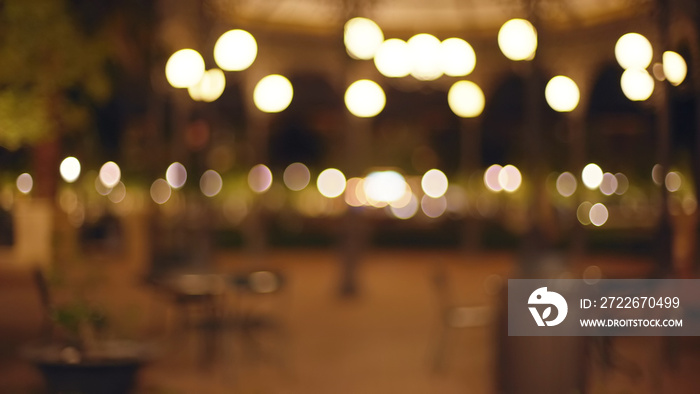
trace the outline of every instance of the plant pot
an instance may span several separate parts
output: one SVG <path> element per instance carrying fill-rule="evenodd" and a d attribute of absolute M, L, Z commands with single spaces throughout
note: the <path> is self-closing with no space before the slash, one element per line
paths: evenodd
<path fill-rule="evenodd" d="M 142 366 L 152 358 L 153 353 L 152 348 L 144 344 L 127 341 L 110 341 L 101 343 L 93 349 L 82 352 L 73 347 L 60 344 L 48 344 L 29 346 L 25 347 L 22 352 L 24 357 L 34 364 L 40 371 L 45 381 L 48 393 L 53 394 L 65 393 L 78 394 L 127 394 L 132 392 L 136 385 L 138 372 Z"/>

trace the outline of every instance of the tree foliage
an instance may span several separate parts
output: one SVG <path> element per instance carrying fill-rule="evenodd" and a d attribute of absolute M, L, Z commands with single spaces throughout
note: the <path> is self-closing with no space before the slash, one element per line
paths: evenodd
<path fill-rule="evenodd" d="M 12 150 L 56 137 L 65 132 L 81 131 L 90 127 L 94 105 L 109 98 L 111 89 L 107 68 L 110 49 L 104 34 L 99 30 L 88 33 L 80 26 L 68 0 L 2 0 L 0 7 L 0 146 Z"/>

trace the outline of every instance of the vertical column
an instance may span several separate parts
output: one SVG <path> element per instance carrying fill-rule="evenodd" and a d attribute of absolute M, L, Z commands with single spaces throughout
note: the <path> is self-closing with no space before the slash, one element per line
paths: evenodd
<path fill-rule="evenodd" d="M 244 95 L 246 103 L 245 107 L 246 111 L 246 126 L 247 140 L 251 149 L 250 156 L 245 169 L 248 170 L 257 164 L 266 163 L 268 156 L 269 128 L 270 124 L 270 115 L 259 111 L 255 106 L 253 100 L 253 92 L 258 78 L 251 78 L 248 76 L 244 81 Z M 265 221 L 262 203 L 259 196 L 255 196 L 250 211 L 247 216 L 242 227 L 247 250 L 252 256 L 254 260 L 262 259 L 268 247 L 268 241 Z"/>
<path fill-rule="evenodd" d="M 361 212 L 362 208 L 349 207 L 343 218 L 342 228 L 340 232 L 340 243 L 341 263 L 339 290 L 340 296 L 352 296 L 358 294 L 358 271 L 360 262 L 367 246 L 370 229 Z M 342 160 L 343 169 L 348 177 L 357 176 L 362 176 L 371 155 L 371 142 L 372 118 L 360 118 L 353 115 L 345 108 L 344 125 L 344 136 L 343 140 L 346 146 Z M 339 55 L 344 57 L 344 68 L 338 79 L 342 84 L 343 93 L 357 79 L 358 69 L 344 52 Z"/>
<path fill-rule="evenodd" d="M 547 245 L 546 234 L 543 227 L 543 219 L 545 206 L 542 201 L 544 197 L 544 153 L 542 147 L 542 127 L 541 112 L 544 98 L 540 86 L 540 81 L 534 59 L 524 64 L 526 68 L 525 79 L 524 133 L 523 140 L 526 151 L 527 162 L 524 167 L 525 173 L 530 175 L 533 186 L 529 212 L 529 220 L 530 226 L 524 239 L 522 247 L 526 261 L 523 270 L 533 269 L 537 271 L 538 256 L 543 252 Z"/>
<path fill-rule="evenodd" d="M 663 176 L 668 173 L 670 162 L 670 132 L 671 134 L 669 111 L 668 83 L 656 83 L 654 101 L 656 120 L 657 142 L 657 157 Z M 656 231 L 656 273 L 660 278 L 669 274 L 673 271 L 672 251 L 673 231 L 668 204 L 668 190 L 662 184 L 661 191 L 661 214 Z M 659 36 L 659 45 L 662 51 L 669 47 L 668 41 L 669 7 L 667 0 L 657 0 L 657 9 Z"/>
<path fill-rule="evenodd" d="M 481 144 L 482 122 L 480 118 L 460 118 L 460 170 L 462 177 L 466 178 L 480 167 L 481 160 Z M 473 217 L 467 216 L 464 221 L 462 235 L 462 246 L 467 251 L 476 251 L 480 249 L 481 243 L 482 230 L 481 221 Z"/>
<path fill-rule="evenodd" d="M 580 111 L 572 112 L 567 114 L 567 124 L 570 140 L 570 160 L 569 164 L 575 176 L 581 173 L 585 165 L 586 157 L 585 118 L 584 111 Z M 584 256 L 586 247 L 586 234 L 585 229 L 581 223 L 577 220 L 575 211 L 573 215 L 574 221 L 571 236 L 570 253 L 574 259 L 580 258 Z M 582 201 L 580 191 L 571 196 L 574 198 L 574 211 Z M 579 189 L 584 186 L 581 185 L 577 188 Z"/>
<path fill-rule="evenodd" d="M 356 295 L 358 291 L 358 271 L 359 265 L 366 248 L 369 229 L 360 208 L 349 207 L 343 219 L 343 227 L 341 231 L 340 247 L 341 251 L 341 273 L 339 291 L 342 296 L 349 296 Z M 347 112 L 345 131 L 345 140 L 347 147 L 343 165 L 348 177 L 362 175 L 363 167 L 367 162 L 367 151 L 369 135 L 371 130 L 371 120 L 357 118 Z"/>

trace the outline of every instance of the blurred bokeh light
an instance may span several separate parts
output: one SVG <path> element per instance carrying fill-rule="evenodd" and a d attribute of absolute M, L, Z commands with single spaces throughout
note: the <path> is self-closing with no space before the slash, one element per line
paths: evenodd
<path fill-rule="evenodd" d="M 167 61 L 165 71 L 167 79 L 171 86 L 178 88 L 187 88 L 198 83 L 204 74 L 205 70 L 205 64 L 201 55 L 196 51 L 192 49 L 183 49 L 174 53 Z"/>
<path fill-rule="evenodd" d="M 256 193 L 263 193 L 267 191 L 272 185 L 273 177 L 272 173 L 268 167 L 263 164 L 258 164 L 251 168 L 248 174 L 248 184 L 251 190 Z"/>
<path fill-rule="evenodd" d="M 66 182 L 71 183 L 76 181 L 80 175 L 81 171 L 81 165 L 78 159 L 71 156 L 72 157 L 67 157 L 62 161 L 60 165 L 59 170 L 61 176 Z"/>
<path fill-rule="evenodd" d="M 363 185 L 366 197 L 375 201 L 390 203 L 397 201 L 405 194 L 406 188 L 405 178 L 400 174 L 398 172 L 389 170 L 390 171 L 378 171 L 372 172 L 365 177 Z"/>
<path fill-rule="evenodd" d="M 623 72 L 620 83 L 624 94 L 630 101 L 645 101 L 650 97 L 654 90 L 655 83 L 653 78 L 646 70 L 634 69 L 628 69 Z"/>
<path fill-rule="evenodd" d="M 256 40 L 249 32 L 239 29 L 235 29 L 226 32 L 219 37 L 214 47 L 214 59 L 216 63 L 222 70 L 229 71 L 241 71 L 247 69 L 256 59 L 258 49 Z"/>
<path fill-rule="evenodd" d="M 187 173 L 186 168 L 182 164 L 178 162 L 174 162 L 168 166 L 166 171 L 165 178 L 169 184 L 172 188 L 177 189 L 182 188 L 185 184 L 187 177 Z"/>
<path fill-rule="evenodd" d="M 374 57 L 374 62 L 375 66 L 380 73 L 386 77 L 395 78 L 407 77 L 410 73 L 411 69 L 410 55 L 408 45 L 404 40 L 393 38 L 383 42 L 378 49 Z"/>
<path fill-rule="evenodd" d="M 476 55 L 474 50 L 470 44 L 461 38 L 453 37 L 442 41 L 440 48 L 440 60 L 443 73 L 448 76 L 455 77 L 459 77 L 469 75 L 474 69 L 476 65 Z"/>
<path fill-rule="evenodd" d="M 119 166 L 113 161 L 108 162 L 104 163 L 99 172 L 99 178 L 103 185 L 108 188 L 112 188 L 120 181 L 121 177 L 121 170 Z"/>
<path fill-rule="evenodd" d="M 151 185 L 150 190 L 150 195 L 153 201 L 159 204 L 165 204 L 170 198 L 172 194 L 172 191 L 170 186 L 166 180 L 161 178 L 157 178 Z"/>
<path fill-rule="evenodd" d="M 578 106 L 580 97 L 580 92 L 577 85 L 571 78 L 559 75 L 552 78 L 547 84 L 545 90 L 545 98 L 550 107 L 556 111 L 561 112 L 571 112 Z"/>
<path fill-rule="evenodd" d="M 443 70 L 441 66 L 441 42 L 435 36 L 425 33 L 420 33 L 413 36 L 407 41 L 411 66 L 410 74 L 416 79 L 424 81 L 429 81 L 437 79 L 443 74 Z"/>
<path fill-rule="evenodd" d="M 528 20 L 515 18 L 510 20 L 503 24 L 498 33 L 498 45 L 502 52 L 508 59 L 516 61 L 529 60 L 534 58 L 538 43 L 537 32 L 533 25 Z"/>
<path fill-rule="evenodd" d="M 627 33 L 620 37 L 616 43 L 614 51 L 616 59 L 620 66 L 625 69 L 645 70 L 651 63 L 653 55 L 653 51 L 652 46 L 648 39 L 639 33 Z"/>
<path fill-rule="evenodd" d="M 192 86 L 188 87 L 188 92 L 191 98 L 196 101 L 212 102 L 218 99 L 224 92 L 226 85 L 226 78 L 222 70 L 215 68 L 206 71 L 203 75 L 199 82 Z"/>
<path fill-rule="evenodd" d="M 203 194 L 208 197 L 213 197 L 219 194 L 222 189 L 223 185 L 223 180 L 220 174 L 214 170 L 211 169 L 204 172 L 200 178 L 200 189 Z"/>
<path fill-rule="evenodd" d="M 685 80 L 687 73 L 687 65 L 684 58 L 678 53 L 671 51 L 665 51 L 662 58 L 663 64 L 663 73 L 667 80 L 674 86 L 680 85 Z"/>
<path fill-rule="evenodd" d="M 310 178 L 310 172 L 307 166 L 302 163 L 296 162 L 287 166 L 283 174 L 283 180 L 285 184 L 290 190 L 294 191 L 298 191 L 303 189 L 309 184 Z"/>
<path fill-rule="evenodd" d="M 424 193 L 428 196 L 432 198 L 438 198 L 444 195 L 448 188 L 449 184 L 448 179 L 445 174 L 441 171 L 437 169 L 431 169 L 424 174 L 421 180 L 421 186 Z"/>
<path fill-rule="evenodd" d="M 22 173 L 17 177 L 16 182 L 16 186 L 19 191 L 24 194 L 28 194 L 32 191 L 34 184 L 33 179 L 31 175 L 27 173 Z"/>
<path fill-rule="evenodd" d="M 344 175 L 340 170 L 333 168 L 328 168 L 321 172 L 318 177 L 316 183 L 318 191 L 325 197 L 330 198 L 334 198 L 340 196 L 345 191 L 346 185 L 346 179 Z"/>
<path fill-rule="evenodd" d="M 383 110 L 386 103 L 386 97 L 382 88 L 374 81 L 364 79 L 353 82 L 347 89 L 345 93 L 345 103 L 348 110 L 355 116 L 365 118 L 377 116 Z"/>
<path fill-rule="evenodd" d="M 451 110 L 458 116 L 466 118 L 471 118 L 479 116 L 483 111 L 485 104 L 485 98 L 482 90 L 476 83 L 469 81 L 458 81 L 452 85 L 448 92 L 448 103 Z"/>
<path fill-rule="evenodd" d="M 272 74 L 265 77 L 260 80 L 255 87 L 254 92 L 254 102 L 256 106 L 260 111 L 268 113 L 277 113 L 285 110 L 291 103 L 293 96 L 293 88 L 291 82 L 284 76 L 276 74 Z"/>
<path fill-rule="evenodd" d="M 349 55 L 357 59 L 368 60 L 373 58 L 379 47 L 384 40 L 384 36 L 380 27 L 373 21 L 367 18 L 360 17 L 356 17 L 347 21 L 344 27 L 344 44 Z"/>

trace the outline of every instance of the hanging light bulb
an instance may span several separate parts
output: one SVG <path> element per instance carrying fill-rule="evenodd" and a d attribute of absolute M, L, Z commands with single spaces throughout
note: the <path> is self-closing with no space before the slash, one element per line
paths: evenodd
<path fill-rule="evenodd" d="M 511 19 L 505 23 L 500 29 L 498 35 L 498 45 L 502 52 L 508 59 L 516 61 L 529 60 L 534 58 L 538 43 L 537 36 L 537 32 L 533 25 L 528 21 L 524 19 Z"/>
<path fill-rule="evenodd" d="M 545 87 L 545 97 L 547 102 L 551 108 L 558 112 L 572 112 L 577 106 L 580 99 L 580 92 L 577 85 L 571 78 L 559 75 L 552 78 Z"/>
<path fill-rule="evenodd" d="M 247 69 L 254 61 L 257 55 L 257 43 L 255 39 L 249 32 L 239 29 L 234 29 L 227 32 L 220 36 L 215 45 L 214 50 L 214 59 L 217 65 L 222 69 L 228 71 L 241 71 Z"/>
<path fill-rule="evenodd" d="M 171 86 L 178 88 L 186 88 L 197 84 L 200 80 L 205 71 L 205 64 L 201 55 L 196 51 L 192 49 L 183 49 L 174 53 L 167 61 L 165 71 L 167 79 Z"/>
<path fill-rule="evenodd" d="M 358 59 L 367 60 L 372 59 L 380 46 L 384 40 L 384 36 L 380 27 L 373 21 L 367 18 L 357 17 L 349 20 L 344 27 L 344 42 L 348 53 L 353 57 Z"/>

